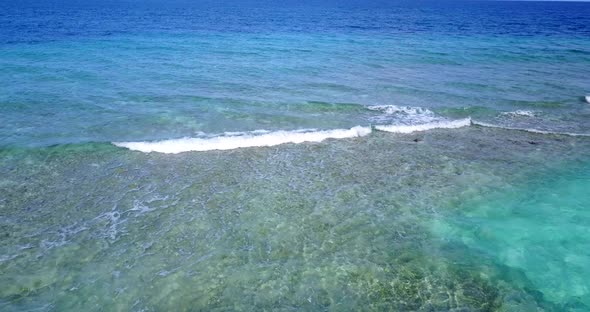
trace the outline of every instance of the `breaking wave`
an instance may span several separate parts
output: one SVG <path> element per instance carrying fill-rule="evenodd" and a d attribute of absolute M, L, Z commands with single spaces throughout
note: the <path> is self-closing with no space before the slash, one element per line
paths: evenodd
<path fill-rule="evenodd" d="M 539 134 L 575 136 L 590 137 L 590 134 L 551 131 L 528 128 L 521 128 L 492 124 L 473 120 L 469 117 L 461 119 L 449 119 L 438 115 L 427 109 L 418 107 L 387 105 L 366 106 L 369 111 L 381 112 L 380 116 L 373 116 L 369 120 L 377 124 L 373 126 L 358 126 L 348 129 L 318 130 L 313 129 L 284 131 L 276 131 L 260 130 L 245 132 L 228 132 L 215 136 L 208 136 L 204 133 L 199 134 L 202 137 L 185 138 L 156 141 L 122 142 L 113 142 L 114 145 L 136 151 L 148 153 L 154 152 L 172 154 L 193 151 L 229 150 L 241 148 L 274 146 L 289 143 L 319 142 L 329 139 L 342 139 L 367 136 L 374 130 L 393 133 L 406 134 L 437 129 L 455 129 L 474 125 L 482 127 L 519 131 L 524 131 Z M 517 110 L 500 114 L 512 117 L 520 116 L 525 117 L 535 117 L 537 112 Z"/>
<path fill-rule="evenodd" d="M 452 129 L 470 126 L 472 122 L 470 118 L 465 119 L 445 121 L 437 121 L 423 124 L 409 125 L 381 125 L 375 126 L 375 129 L 382 131 L 390 132 L 395 133 L 411 133 L 415 132 L 426 131 L 434 129 Z"/>
<path fill-rule="evenodd" d="M 537 112 L 524 110 L 515 110 L 517 111 L 504 112 L 500 114 L 502 115 L 512 117 L 535 117 L 539 114 Z"/>
<path fill-rule="evenodd" d="M 319 131 L 315 130 L 277 131 L 273 132 L 260 131 L 241 133 L 232 133 L 221 136 L 209 138 L 187 138 L 167 140 L 151 142 L 112 142 L 116 146 L 123 147 L 132 150 L 144 152 L 155 152 L 173 154 L 192 151 L 228 150 L 240 148 L 273 146 L 288 143 L 319 142 L 329 139 L 338 139 L 360 137 L 368 135 L 372 131 L 370 127 L 365 127 L 357 126 L 350 129 L 340 129 Z"/>
<path fill-rule="evenodd" d="M 371 121 L 377 123 L 388 123 L 417 124 L 428 123 L 442 119 L 434 113 L 434 112 L 428 109 L 420 107 L 389 105 L 374 105 L 365 107 L 370 111 L 380 112 L 382 114 L 370 118 Z"/>

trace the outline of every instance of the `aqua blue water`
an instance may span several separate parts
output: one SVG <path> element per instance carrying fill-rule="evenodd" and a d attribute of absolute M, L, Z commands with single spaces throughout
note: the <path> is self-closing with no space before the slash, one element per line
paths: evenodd
<path fill-rule="evenodd" d="M 0 6 L 0 310 L 89 311 L 229 310 L 540 311 L 590 311 L 590 218 L 590 105 L 584 97 L 590 94 L 590 5 L 586 3 L 528 2 L 303 2 L 153 2 L 117 1 L 97 3 L 28 0 Z"/>
<path fill-rule="evenodd" d="M 590 201 L 588 185 L 590 171 L 587 162 L 553 172 L 530 179 L 527 185 L 515 189 L 503 190 L 486 197 L 469 200 L 461 206 L 461 213 L 450 218 L 451 222 L 444 221 L 435 225 L 437 231 L 441 231 L 446 239 L 456 240 L 493 257 L 506 265 L 523 270 L 532 283 L 549 299 L 559 302 L 575 299 L 587 302 L 589 288 L 586 281 L 586 267 L 590 260 L 586 245 L 589 232 L 588 223 L 590 216 L 587 206 Z"/>

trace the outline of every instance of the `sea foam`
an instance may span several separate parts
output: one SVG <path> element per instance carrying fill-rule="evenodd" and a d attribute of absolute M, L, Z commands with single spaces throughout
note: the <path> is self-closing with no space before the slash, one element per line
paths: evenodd
<path fill-rule="evenodd" d="M 436 129 L 452 129 L 470 126 L 471 124 L 471 118 L 464 118 L 466 119 L 452 120 L 441 120 L 428 123 L 421 124 L 399 125 L 378 125 L 374 128 L 381 131 L 396 133 L 401 133 L 405 134 L 409 133 L 425 131 Z"/>
<path fill-rule="evenodd" d="M 442 119 L 430 110 L 425 108 L 408 106 L 386 105 L 376 105 L 374 106 L 367 106 L 366 108 L 371 111 L 379 112 L 382 114 L 370 117 L 370 121 L 379 124 L 388 123 L 419 124 L 428 123 Z"/>
<path fill-rule="evenodd" d="M 536 129 L 520 128 L 490 124 L 473 120 L 469 117 L 464 119 L 450 120 L 436 114 L 430 110 L 418 107 L 387 105 L 367 106 L 368 110 L 381 112 L 383 114 L 370 120 L 374 122 L 378 120 L 378 124 L 372 127 L 366 126 L 358 126 L 348 129 L 318 130 L 313 129 L 293 130 L 289 131 L 283 130 L 276 131 L 260 130 L 245 132 L 228 132 L 215 136 L 211 136 L 201 133 L 202 137 L 183 138 L 158 141 L 118 142 L 111 143 L 116 146 L 147 153 L 155 152 L 159 153 L 174 154 L 192 151 L 230 150 L 239 148 L 266 147 L 289 143 L 319 142 L 329 139 L 341 139 L 367 136 L 373 129 L 386 132 L 404 134 L 427 131 L 437 129 L 456 129 L 474 125 L 485 127 L 552 135 L 583 136 L 589 138 L 590 134 L 561 132 L 556 132 Z M 519 110 L 510 112 L 505 112 L 501 115 L 531 117 L 535 117 L 537 112 Z"/>
<path fill-rule="evenodd" d="M 366 127 L 357 126 L 350 129 L 339 129 L 319 131 L 315 130 L 281 131 L 270 132 L 260 131 L 241 133 L 234 133 L 227 135 L 208 138 L 186 138 L 149 142 L 112 142 L 115 146 L 127 148 L 131 150 L 139 151 L 148 153 L 155 152 L 173 154 L 192 151 L 228 150 L 240 148 L 255 147 L 265 147 L 278 145 L 288 143 L 319 142 L 329 139 L 338 139 L 360 137 L 365 136 L 371 133 L 371 127 Z"/>
<path fill-rule="evenodd" d="M 405 106 L 389 105 L 374 105 L 372 106 L 367 106 L 367 109 L 374 111 L 379 111 L 389 115 L 398 114 L 400 113 L 410 115 L 431 115 L 434 113 L 427 109 L 420 107 Z"/>
<path fill-rule="evenodd" d="M 513 117 L 536 117 L 538 113 L 533 111 L 521 110 L 515 110 L 517 111 L 503 112 L 502 111 L 501 115 Z"/>

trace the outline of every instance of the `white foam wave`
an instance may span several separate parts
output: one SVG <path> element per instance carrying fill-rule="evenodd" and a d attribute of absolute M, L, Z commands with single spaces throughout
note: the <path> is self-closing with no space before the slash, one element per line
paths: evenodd
<path fill-rule="evenodd" d="M 377 105 L 375 106 L 368 106 L 367 109 L 373 111 L 381 112 L 383 114 L 370 117 L 370 121 L 379 124 L 401 123 L 402 124 L 420 124 L 433 122 L 442 119 L 429 109 L 419 107 L 388 105 Z"/>
<path fill-rule="evenodd" d="M 472 121 L 472 124 L 483 127 L 500 129 L 516 131 L 521 131 L 540 134 L 551 135 L 558 135 L 578 137 L 590 137 L 590 134 L 582 133 L 578 133 L 562 132 L 542 130 L 530 128 L 521 128 L 495 125 L 487 123 L 475 121 Z"/>
<path fill-rule="evenodd" d="M 586 102 L 590 104 L 590 95 L 588 95 L 586 96 L 585 97 Z"/>
<path fill-rule="evenodd" d="M 409 115 L 422 115 L 426 114 L 430 115 L 434 113 L 427 109 L 419 107 L 404 106 L 388 105 L 376 105 L 372 106 L 368 106 L 367 109 L 375 111 L 379 111 L 389 115 L 402 113 Z"/>
<path fill-rule="evenodd" d="M 524 117 L 536 117 L 537 115 L 537 113 L 532 111 L 520 110 L 516 110 L 518 111 L 505 112 L 501 113 L 502 115 L 514 117 L 519 117 L 517 116 Z"/>
<path fill-rule="evenodd" d="M 229 150 L 240 148 L 273 146 L 288 143 L 319 142 L 329 139 L 340 139 L 366 136 L 371 133 L 371 127 L 365 127 L 357 126 L 350 129 L 341 129 L 318 131 L 309 130 L 303 131 L 281 131 L 271 132 L 261 131 L 242 133 L 233 133 L 233 135 L 227 135 L 209 138 L 187 138 L 150 142 L 112 142 L 115 146 L 127 148 L 131 150 L 139 151 L 147 153 L 154 152 L 174 154 L 191 151 Z"/>
<path fill-rule="evenodd" d="M 434 129 L 452 129 L 464 127 L 471 125 L 471 121 L 470 117 L 465 119 L 445 121 L 441 120 L 423 124 L 399 125 L 379 125 L 374 127 L 378 130 L 395 133 L 402 133 L 404 134 L 416 132 L 426 131 Z"/>

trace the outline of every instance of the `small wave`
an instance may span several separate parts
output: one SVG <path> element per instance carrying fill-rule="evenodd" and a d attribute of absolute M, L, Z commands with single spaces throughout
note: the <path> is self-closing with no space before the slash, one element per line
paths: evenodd
<path fill-rule="evenodd" d="M 381 112 L 380 115 L 370 117 L 370 121 L 376 124 L 425 124 L 445 120 L 441 116 L 437 116 L 434 112 L 428 109 L 420 107 L 388 105 L 376 105 L 374 106 L 367 106 L 366 108 L 371 111 Z"/>
<path fill-rule="evenodd" d="M 405 134 L 409 133 L 425 131 L 436 129 L 452 129 L 470 126 L 472 122 L 470 117 L 465 119 L 446 121 L 437 121 L 429 123 L 412 125 L 381 125 L 375 126 L 375 129 L 382 131 L 390 132 L 395 133 L 401 133 Z"/>
<path fill-rule="evenodd" d="M 561 132 L 555 131 L 542 130 L 530 128 L 521 128 L 504 126 L 475 121 L 471 121 L 472 124 L 477 126 L 489 128 L 494 128 L 508 130 L 517 131 L 521 131 L 539 134 L 552 135 L 572 136 L 575 137 L 590 137 L 590 134 L 582 133 Z"/>
<path fill-rule="evenodd" d="M 365 136 L 371 133 L 371 127 L 366 127 L 357 126 L 350 129 L 340 129 L 319 131 L 309 130 L 267 132 L 263 131 L 247 132 L 209 138 L 187 138 L 150 142 L 112 142 L 116 146 L 147 153 L 154 152 L 173 154 L 192 151 L 228 150 L 240 148 L 273 146 L 288 143 L 319 142 L 329 139 L 339 139 Z"/>
<path fill-rule="evenodd" d="M 588 104 L 590 104 L 590 95 L 586 96 L 585 95 L 585 99 Z"/>
<path fill-rule="evenodd" d="M 373 106 L 368 106 L 367 109 L 374 111 L 379 111 L 389 115 L 402 113 L 409 115 L 422 115 L 427 114 L 432 116 L 433 112 L 427 109 L 419 107 L 406 106 L 386 105 L 375 105 Z"/>
<path fill-rule="evenodd" d="M 503 115 L 513 117 L 536 117 L 538 113 L 532 111 L 522 110 L 516 110 L 518 111 L 502 112 L 501 115 Z"/>

